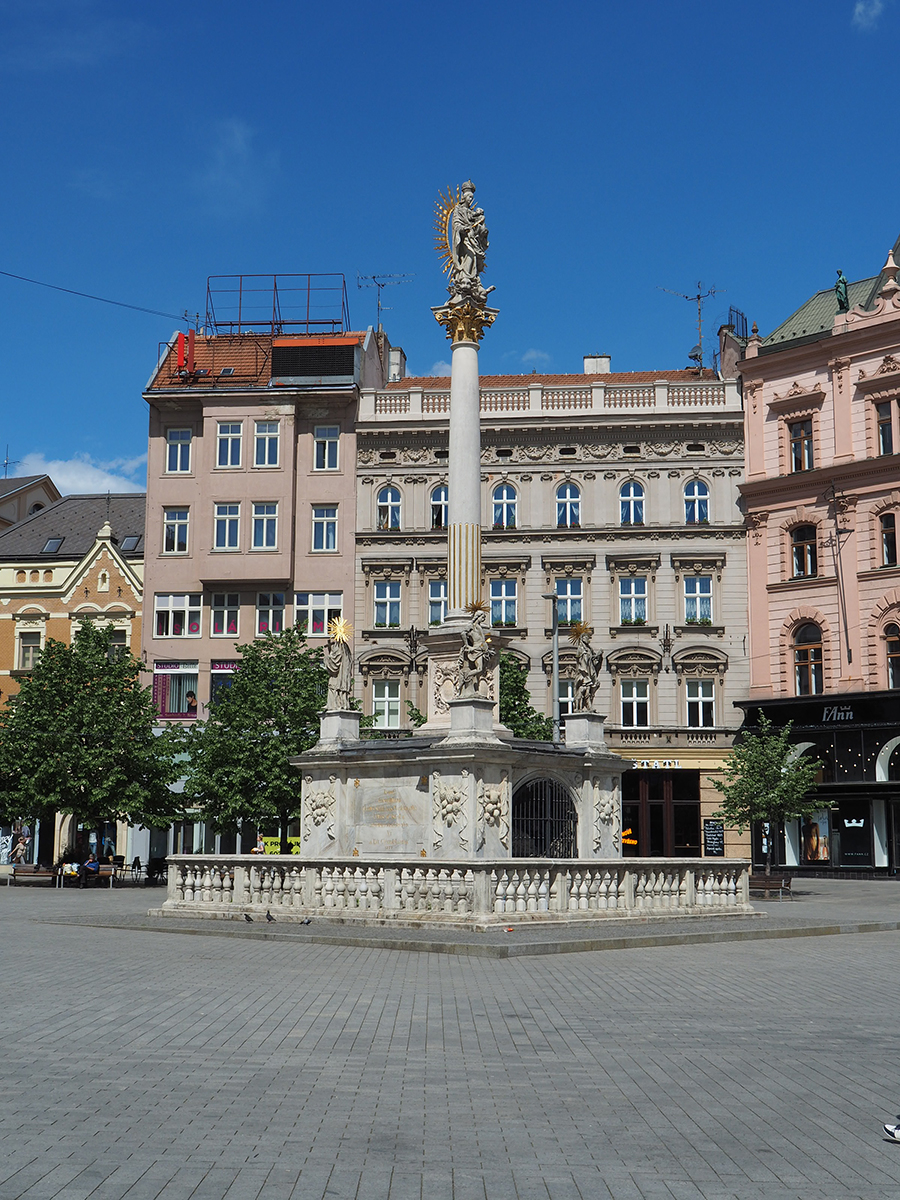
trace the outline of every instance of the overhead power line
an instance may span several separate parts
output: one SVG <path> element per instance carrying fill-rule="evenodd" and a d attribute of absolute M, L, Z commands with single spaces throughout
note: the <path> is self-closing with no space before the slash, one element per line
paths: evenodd
<path fill-rule="evenodd" d="M 180 315 L 173 314 L 102 297 L 36 280 L 6 271 L 0 270 L 0 275 L 72 295 L 132 310 L 185 322 L 190 323 L 191 319 L 186 312 Z"/>

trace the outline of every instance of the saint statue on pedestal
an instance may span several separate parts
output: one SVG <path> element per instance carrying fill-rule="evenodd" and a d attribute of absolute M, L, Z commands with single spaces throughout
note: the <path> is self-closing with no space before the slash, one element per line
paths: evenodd
<path fill-rule="evenodd" d="M 461 632 L 462 644 L 457 661 L 458 674 L 457 685 L 457 697 L 462 698 L 483 698 L 489 695 L 489 682 L 495 654 L 485 627 L 487 613 L 479 604 L 472 606 L 470 620 Z"/>
<path fill-rule="evenodd" d="M 351 624 L 342 618 L 335 618 L 329 624 L 328 629 L 329 639 L 323 655 L 323 664 L 329 676 L 326 711 L 348 711 L 351 707 L 352 677 L 353 663 L 351 641 L 353 631 Z"/>
<path fill-rule="evenodd" d="M 573 712 L 592 712 L 594 699 L 599 687 L 601 678 L 600 674 L 603 658 L 602 653 L 595 653 L 591 645 L 592 629 L 581 621 L 572 627 L 570 638 L 576 648 L 576 662 L 573 695 Z"/>

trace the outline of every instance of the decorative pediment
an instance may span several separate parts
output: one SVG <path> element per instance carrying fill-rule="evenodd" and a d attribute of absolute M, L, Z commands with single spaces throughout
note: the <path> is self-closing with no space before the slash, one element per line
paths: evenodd
<path fill-rule="evenodd" d="M 581 554 L 572 556 L 558 557 L 552 557 L 542 556 L 541 563 L 542 568 L 545 573 L 548 586 L 550 586 L 554 577 L 578 577 L 585 576 L 589 578 L 596 565 L 596 556 L 592 554 Z"/>
<path fill-rule="evenodd" d="M 623 575 L 649 575 L 653 578 L 660 565 L 660 554 L 632 554 L 625 556 L 607 556 L 606 561 L 607 568 L 613 578 Z"/>
<path fill-rule="evenodd" d="M 783 413 L 803 411 L 821 407 L 825 396 L 824 388 L 818 381 L 814 382 L 810 388 L 804 388 L 795 380 L 783 395 L 775 394 L 768 404 L 770 410 Z"/>
<path fill-rule="evenodd" d="M 893 397 L 900 389 L 900 362 L 895 356 L 888 354 L 883 359 L 881 364 L 869 375 L 861 368 L 857 378 L 857 387 L 864 393 L 875 399 Z"/>
<path fill-rule="evenodd" d="M 607 669 L 614 676 L 658 676 L 662 663 L 661 655 L 651 650 L 637 647 L 624 647 L 608 654 L 606 660 Z"/>
<path fill-rule="evenodd" d="M 499 558 L 482 559 L 482 585 L 484 585 L 488 576 L 499 578 L 518 578 L 524 588 L 528 569 L 532 563 L 530 555 L 524 556 L 514 556 Z"/>
<path fill-rule="evenodd" d="M 680 579 L 682 575 L 702 575 L 714 573 L 719 581 L 727 558 L 724 554 L 714 556 L 702 555 L 670 555 L 671 565 L 675 573 L 676 580 Z"/>
<path fill-rule="evenodd" d="M 413 666 L 410 654 L 399 648 L 377 646 L 360 654 L 357 661 L 358 670 L 364 680 L 370 677 L 375 678 L 395 678 L 402 675 L 407 675 Z"/>
<path fill-rule="evenodd" d="M 672 654 L 672 664 L 677 677 L 705 677 L 718 676 L 723 678 L 728 666 L 728 655 L 722 651 L 706 646 L 701 647 L 685 647 Z"/>
<path fill-rule="evenodd" d="M 413 567 L 413 558 L 408 558 L 390 560 L 378 559 L 362 560 L 360 564 L 367 587 L 372 577 L 380 579 L 403 579 L 407 584 Z"/>

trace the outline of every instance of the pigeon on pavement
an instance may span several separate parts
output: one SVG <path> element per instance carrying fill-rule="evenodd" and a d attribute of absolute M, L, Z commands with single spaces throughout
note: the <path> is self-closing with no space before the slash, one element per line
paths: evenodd
<path fill-rule="evenodd" d="M 243 915 L 245 922 L 252 923 L 253 919 L 249 914 L 245 913 Z"/>

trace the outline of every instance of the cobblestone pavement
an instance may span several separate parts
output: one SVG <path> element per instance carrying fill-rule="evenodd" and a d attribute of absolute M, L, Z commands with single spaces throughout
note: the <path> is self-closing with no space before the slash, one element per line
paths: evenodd
<path fill-rule="evenodd" d="M 666 946 L 500 960 L 299 941 L 206 933 L 189 936 L 142 926 L 147 891 L 52 893 L 42 888 L 0 888 L 0 993 L 4 1052 L 0 1096 L 0 1200 L 158 1200 L 288 1200 L 769 1200 L 895 1200 L 900 1193 L 900 1145 L 883 1140 L 880 1125 L 900 1109 L 900 1061 L 896 1036 L 900 931 Z M 896 885 L 843 885 L 820 881 L 813 900 L 836 921 L 897 917 Z"/>

